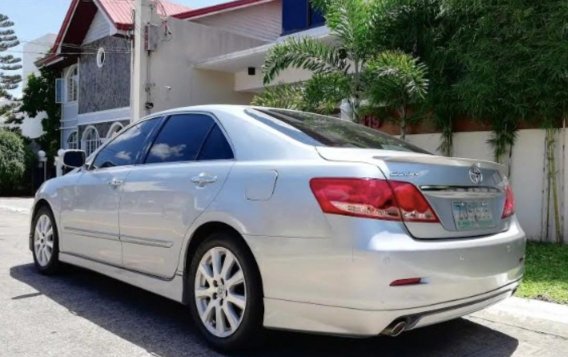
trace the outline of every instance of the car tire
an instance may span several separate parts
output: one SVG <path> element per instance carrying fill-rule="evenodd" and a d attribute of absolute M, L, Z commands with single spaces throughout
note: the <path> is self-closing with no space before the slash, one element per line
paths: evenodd
<path fill-rule="evenodd" d="M 257 346 L 262 340 L 263 331 L 262 324 L 264 310 L 261 278 L 253 256 L 241 238 L 230 232 L 215 232 L 205 239 L 197 248 L 191 260 L 186 288 L 190 289 L 189 300 L 189 306 L 192 317 L 200 332 L 212 347 L 221 351 L 231 351 L 240 350 Z M 213 265 L 213 260 L 217 261 L 215 269 Z"/>
<path fill-rule="evenodd" d="M 31 235 L 34 264 L 36 268 L 41 274 L 50 275 L 56 273 L 59 269 L 61 264 L 59 260 L 59 240 L 57 226 L 52 212 L 50 208 L 46 206 L 41 206 L 34 216 Z"/>

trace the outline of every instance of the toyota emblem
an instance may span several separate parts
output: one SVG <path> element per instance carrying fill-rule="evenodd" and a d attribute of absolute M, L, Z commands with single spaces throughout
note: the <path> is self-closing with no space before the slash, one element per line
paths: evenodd
<path fill-rule="evenodd" d="M 480 169 L 477 165 L 474 165 L 470 167 L 469 172 L 469 176 L 471 181 L 475 184 L 479 184 L 481 183 L 483 179 L 483 175 Z"/>

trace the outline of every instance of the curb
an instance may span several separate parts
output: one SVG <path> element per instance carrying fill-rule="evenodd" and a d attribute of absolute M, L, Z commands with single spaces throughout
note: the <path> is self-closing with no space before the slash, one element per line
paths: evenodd
<path fill-rule="evenodd" d="M 568 340 L 568 306 L 536 300 L 512 297 L 484 310 L 469 315 L 472 317 L 513 326 L 534 331 L 540 333 L 554 335 Z"/>

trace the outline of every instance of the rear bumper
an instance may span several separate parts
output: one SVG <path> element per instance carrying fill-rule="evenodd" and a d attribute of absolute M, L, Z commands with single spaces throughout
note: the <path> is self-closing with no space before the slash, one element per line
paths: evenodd
<path fill-rule="evenodd" d="M 315 332 L 328 334 L 359 337 L 374 336 L 378 335 L 394 321 L 401 319 L 405 319 L 408 325 L 405 330 L 409 330 L 442 322 L 461 317 L 495 304 L 511 296 L 519 284 L 518 280 L 496 290 L 462 299 L 431 305 L 404 309 L 384 310 L 363 310 L 295 302 L 273 299 L 265 299 L 265 312 L 264 326 L 270 328 Z"/>
<path fill-rule="evenodd" d="M 452 319 L 484 308 L 510 296 L 519 283 L 524 271 L 525 235 L 515 218 L 508 230 L 489 236 L 460 239 L 416 240 L 409 236 L 403 225 L 397 222 L 379 222 L 372 220 L 330 215 L 328 221 L 332 232 L 328 238 L 309 238 L 244 236 L 256 258 L 262 278 L 265 298 L 265 326 L 269 327 L 336 334 L 364 336 L 376 335 L 397 318 L 409 319 L 409 329 Z M 393 281 L 407 278 L 422 278 L 421 284 L 404 286 L 389 286 Z"/>

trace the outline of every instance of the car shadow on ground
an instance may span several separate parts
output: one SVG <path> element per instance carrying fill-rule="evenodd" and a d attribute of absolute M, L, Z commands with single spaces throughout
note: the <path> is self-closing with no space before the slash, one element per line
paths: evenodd
<path fill-rule="evenodd" d="M 39 275 L 31 263 L 10 268 L 10 276 L 36 289 L 37 293 L 12 297 L 18 299 L 32 298 L 42 294 L 76 314 L 158 356 L 213 355 L 216 354 L 203 343 L 190 319 L 187 309 L 180 304 L 102 275 L 76 267 L 68 267 L 60 274 L 50 277 Z M 385 337 L 354 339 L 271 331 L 267 333 L 265 344 L 256 350 L 240 354 L 244 356 L 353 356 L 407 356 L 509 356 L 517 349 L 518 341 L 512 337 L 464 319 L 458 319 L 447 323 L 407 332 L 397 338 Z"/>

